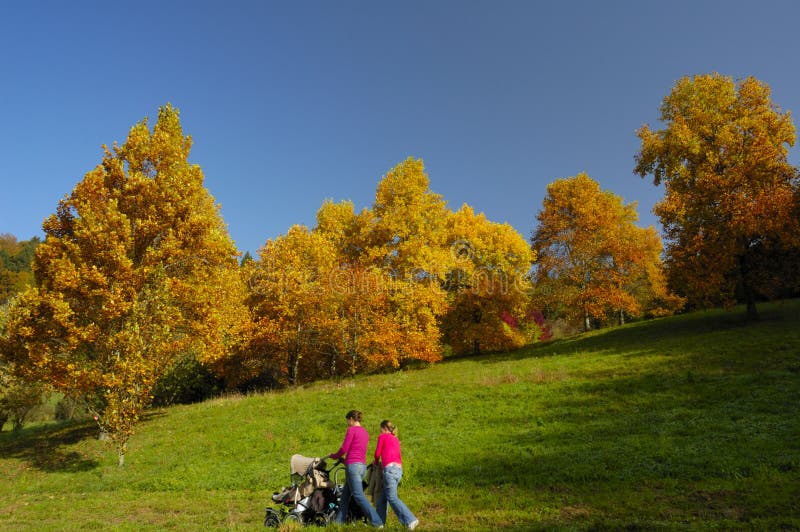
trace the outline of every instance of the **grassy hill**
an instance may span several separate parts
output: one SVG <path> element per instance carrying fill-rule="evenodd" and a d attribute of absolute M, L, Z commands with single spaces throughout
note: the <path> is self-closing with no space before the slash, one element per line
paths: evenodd
<path fill-rule="evenodd" d="M 743 310 L 705 312 L 634 324 L 508 353 L 450 360 L 426 369 L 317 384 L 300 389 L 254 396 L 221 398 L 200 404 L 152 411 L 131 441 L 124 469 L 117 468 L 115 452 L 96 439 L 96 429 L 87 424 L 49 424 L 0 435 L 0 530 L 43 530 L 98 529 L 258 530 L 271 493 L 287 483 L 291 454 L 322 455 L 337 450 L 345 429 L 344 413 L 353 407 L 363 411 L 374 442 L 381 419 L 390 418 L 399 426 L 406 469 L 400 495 L 421 520 L 420 530 L 561 529 L 800 529 L 800 300 L 761 306 L 762 321 L 745 325 Z M 400 529 L 392 514 L 386 529 Z"/>

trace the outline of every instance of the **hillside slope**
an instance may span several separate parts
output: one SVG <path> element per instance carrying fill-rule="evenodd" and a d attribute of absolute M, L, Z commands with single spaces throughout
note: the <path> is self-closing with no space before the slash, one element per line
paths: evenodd
<path fill-rule="evenodd" d="M 421 520 L 420 530 L 641 528 L 646 529 L 719 528 L 800 529 L 800 300 L 763 306 L 760 323 L 745 325 L 743 310 L 705 312 L 634 324 L 509 353 L 451 360 L 425 369 L 317 384 L 300 389 L 253 396 L 222 398 L 200 404 L 152 411 L 132 440 L 124 469 L 117 468 L 115 453 L 96 438 L 95 428 L 86 424 L 47 425 L 0 435 L 0 530 L 40 530 L 101 529 L 138 530 L 258 529 L 271 493 L 287 483 L 291 454 L 322 455 L 337 450 L 345 429 L 344 414 L 353 407 L 362 410 L 374 443 L 380 420 L 390 418 L 399 426 L 406 469 L 400 495 Z M 386 529 L 400 529 L 392 514 Z"/>

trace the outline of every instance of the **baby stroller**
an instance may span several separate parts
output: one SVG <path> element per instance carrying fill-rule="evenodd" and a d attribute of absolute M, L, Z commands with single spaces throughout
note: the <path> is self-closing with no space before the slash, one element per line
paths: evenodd
<path fill-rule="evenodd" d="M 265 527 L 277 527 L 286 522 L 297 522 L 303 525 L 325 526 L 334 521 L 339 509 L 339 504 L 344 483 L 344 469 L 338 460 L 329 470 L 325 461 L 318 458 L 311 458 L 296 454 L 291 457 L 291 485 L 272 495 L 272 500 L 280 506 L 277 508 L 267 507 L 264 522 Z M 358 520 L 364 518 L 358 505 L 351 503 L 348 520 Z"/>
<path fill-rule="evenodd" d="M 324 526 L 334 518 L 338 509 L 336 493 L 337 483 L 331 479 L 331 474 L 337 469 L 338 463 L 328 470 L 325 461 L 318 458 L 311 458 L 296 454 L 291 457 L 291 475 L 292 485 L 284 488 L 279 492 L 273 493 L 272 500 L 280 505 L 278 509 L 267 507 L 264 524 L 269 527 L 278 527 L 280 523 L 294 521 L 303 524 L 314 524 L 320 526 Z"/>

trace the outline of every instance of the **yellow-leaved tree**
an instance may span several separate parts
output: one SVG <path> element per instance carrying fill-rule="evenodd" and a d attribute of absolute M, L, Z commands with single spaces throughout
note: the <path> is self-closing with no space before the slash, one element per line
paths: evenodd
<path fill-rule="evenodd" d="M 390 319 L 398 325 L 403 342 L 394 345 L 395 352 L 391 364 L 397 366 L 401 361 L 414 359 L 431 362 L 441 360 L 441 335 L 439 321 L 447 309 L 447 294 L 442 284 L 450 267 L 451 257 L 447 244 L 446 222 L 448 211 L 444 199 L 429 189 L 429 178 L 420 159 L 409 158 L 390 170 L 378 184 L 369 224 L 359 233 L 364 235 L 361 261 L 364 266 L 381 270 L 391 282 L 388 288 Z"/>
<path fill-rule="evenodd" d="M 330 322 L 331 327 L 326 333 L 327 340 L 326 351 L 330 376 L 346 373 L 352 374 L 389 367 L 397 367 L 405 353 L 406 341 L 401 323 L 393 319 L 393 300 L 395 281 L 386 269 L 375 266 L 367 261 L 368 238 L 374 219 L 373 212 L 366 208 L 356 215 L 352 203 L 348 201 L 337 203 L 326 201 L 318 211 L 315 232 L 325 238 L 333 245 L 337 255 L 337 267 L 328 285 L 330 309 L 336 319 Z"/>
<path fill-rule="evenodd" d="M 665 196 L 653 209 L 663 223 L 667 244 L 667 268 L 670 285 L 696 306 L 730 305 L 738 299 L 745 301 L 749 318 L 757 318 L 756 298 L 772 295 L 788 282 L 774 260 L 785 255 L 796 258 L 800 237 L 800 221 L 795 210 L 798 185 L 798 171 L 788 161 L 788 149 L 795 143 L 795 129 L 789 112 L 783 112 L 771 101 L 769 85 L 751 77 L 737 82 L 718 73 L 681 78 L 662 102 L 660 117 L 665 129 L 653 130 L 645 124 L 638 132 L 641 143 L 635 171 L 643 177 L 652 174 L 655 184 L 665 184 Z"/>
<path fill-rule="evenodd" d="M 18 296 L 10 310 L 1 352 L 23 376 L 47 382 L 69 396 L 85 399 L 100 425 L 118 450 L 118 463 L 123 466 L 126 445 L 144 409 L 150 404 L 152 387 L 176 360 L 189 354 L 204 362 L 219 361 L 235 338 L 243 313 L 241 280 L 238 273 L 237 252 L 212 196 L 204 186 L 202 168 L 188 162 L 192 138 L 183 135 L 177 110 L 169 105 L 161 108 L 152 132 L 146 119 L 132 127 L 124 145 L 106 148 L 102 163 L 84 177 L 43 224 L 46 239 L 37 249 L 34 264 L 35 286 Z"/>
<path fill-rule="evenodd" d="M 338 298 L 339 332 L 333 335 L 334 352 L 355 371 L 398 366 L 408 360 L 438 361 L 443 353 L 443 340 L 459 353 L 477 349 L 490 350 L 517 347 L 535 339 L 537 328 L 528 321 L 530 283 L 528 271 L 535 255 L 522 237 L 507 224 L 492 223 L 466 205 L 456 214 L 449 210 L 443 198 L 429 189 L 430 182 L 421 160 L 409 158 L 392 168 L 379 182 L 373 207 L 356 213 L 351 202 L 325 203 L 318 213 L 316 231 L 324 235 L 337 249 L 339 266 L 333 286 Z"/>
<path fill-rule="evenodd" d="M 248 299 L 254 325 L 249 349 L 262 363 L 259 372 L 269 372 L 292 385 L 323 376 L 326 365 L 322 357 L 327 339 L 325 335 L 336 316 L 336 309 L 331 307 L 330 282 L 337 266 L 335 249 L 327 239 L 303 226 L 291 227 L 287 234 L 268 241 L 260 251 L 259 258 L 250 270 L 250 295 Z"/>
<path fill-rule="evenodd" d="M 476 215 L 471 207 L 465 204 L 461 209 L 448 217 L 448 234 L 452 265 L 445 284 L 450 296 L 449 310 L 442 321 L 443 337 L 457 355 L 461 353 L 515 349 L 538 340 L 539 329 L 530 318 L 532 289 L 529 274 L 536 255 L 522 236 L 509 225 L 489 221 L 482 212 Z"/>

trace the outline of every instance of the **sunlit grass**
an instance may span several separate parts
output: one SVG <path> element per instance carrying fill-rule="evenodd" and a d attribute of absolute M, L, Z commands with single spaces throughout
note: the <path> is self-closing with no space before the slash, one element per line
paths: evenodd
<path fill-rule="evenodd" d="M 743 310 L 706 312 L 634 324 L 502 354 L 452 360 L 424 369 L 313 385 L 293 391 L 221 398 L 201 404 L 153 411 L 132 440 L 124 469 L 117 468 L 115 453 L 96 439 L 90 425 L 48 425 L 0 435 L 0 529 L 88 529 L 258 529 L 271 492 L 287 483 L 290 454 L 324 455 L 337 449 L 344 432 L 343 414 L 352 407 L 365 411 L 365 424 L 375 438 L 379 421 L 389 417 L 399 426 L 406 464 L 401 496 L 420 518 L 422 530 L 627 528 L 631 529 L 734 528 L 776 529 L 800 527 L 800 310 L 800 301 L 763 305 L 760 323 L 745 324 Z M 393 515 L 387 528 L 399 529 Z"/>

